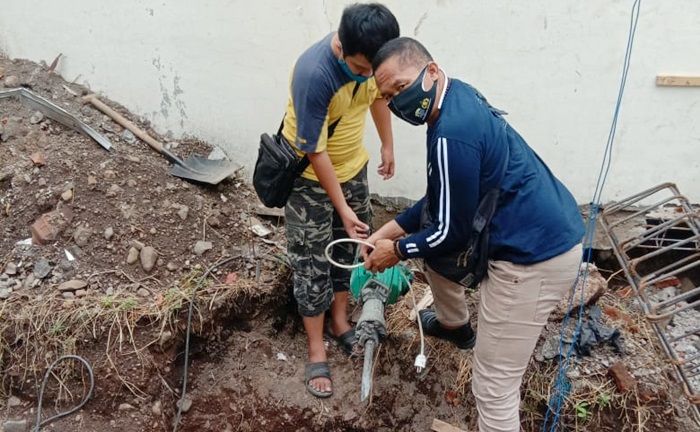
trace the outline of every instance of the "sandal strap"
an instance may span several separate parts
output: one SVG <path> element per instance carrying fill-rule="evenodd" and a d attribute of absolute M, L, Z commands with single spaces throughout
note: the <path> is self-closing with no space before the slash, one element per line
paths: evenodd
<path fill-rule="evenodd" d="M 317 362 L 313 363 L 307 363 L 305 367 L 305 379 L 307 383 L 311 380 L 317 378 L 326 378 L 332 381 L 331 377 L 331 373 L 328 362 Z"/>

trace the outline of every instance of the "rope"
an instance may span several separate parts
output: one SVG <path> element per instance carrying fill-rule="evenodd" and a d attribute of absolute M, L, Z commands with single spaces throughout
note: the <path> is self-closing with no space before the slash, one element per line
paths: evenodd
<path fill-rule="evenodd" d="M 635 0 L 632 6 L 627 44 L 623 64 L 623 69 L 612 121 L 590 209 L 586 224 L 586 231 L 583 242 L 584 249 L 581 264 L 585 263 L 583 273 L 582 286 L 585 287 L 588 275 L 597 220 L 600 209 L 602 193 L 611 167 L 611 162 L 619 115 L 629 70 L 633 45 L 640 13 L 641 0 Z M 559 420 L 564 403 L 571 387 L 567 374 L 571 359 L 571 355 L 580 336 L 584 309 L 584 290 L 582 289 L 578 310 L 578 314 L 573 335 L 572 342 L 569 346 L 559 364 L 559 368 L 541 432 L 556 432 L 559 425 Z M 574 295 L 581 273 L 579 264 L 579 270 L 572 287 L 565 316 L 560 331 L 559 354 L 561 357 L 564 350 L 564 332 L 567 327 L 570 317 Z"/>
<path fill-rule="evenodd" d="M 82 357 L 75 355 L 64 355 L 53 362 L 47 369 L 44 375 L 38 396 L 38 403 L 35 426 L 31 432 L 38 432 L 46 425 L 56 420 L 69 415 L 81 409 L 88 401 L 92 395 L 95 383 L 93 370 L 89 362 Z M 54 368 L 61 362 L 66 361 L 67 360 L 74 360 L 83 364 L 88 371 L 90 386 L 88 391 L 80 403 L 73 408 L 67 411 L 59 413 L 42 421 L 41 419 L 44 393 L 46 385 Z"/>

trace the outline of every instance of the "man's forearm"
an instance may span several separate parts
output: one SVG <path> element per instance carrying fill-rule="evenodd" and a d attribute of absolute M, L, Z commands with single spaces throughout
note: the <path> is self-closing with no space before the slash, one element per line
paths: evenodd
<path fill-rule="evenodd" d="M 372 235 L 378 239 L 387 239 L 394 240 L 406 234 L 406 233 L 398 224 L 395 220 L 391 220 L 382 226 L 377 232 Z"/>
<path fill-rule="evenodd" d="M 316 153 L 308 153 L 307 155 L 311 164 L 312 165 L 321 185 L 327 193 L 336 211 L 342 213 L 348 206 L 346 202 L 339 182 L 329 156 L 326 151 Z"/>
<path fill-rule="evenodd" d="M 393 149 L 393 133 L 391 125 L 391 113 L 385 100 L 383 99 L 377 99 L 370 107 L 371 114 L 381 141 L 382 148 L 389 148 Z"/>

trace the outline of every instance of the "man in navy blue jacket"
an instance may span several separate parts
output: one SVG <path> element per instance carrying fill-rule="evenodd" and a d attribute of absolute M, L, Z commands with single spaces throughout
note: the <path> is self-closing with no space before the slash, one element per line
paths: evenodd
<path fill-rule="evenodd" d="M 519 386 L 539 335 L 550 313 L 572 286 L 578 272 L 584 226 L 574 198 L 515 130 L 502 117 L 502 112 L 492 107 L 481 94 L 468 84 L 445 75 L 422 44 L 410 38 L 397 38 L 385 44 L 374 58 L 373 67 L 379 89 L 395 115 L 414 125 L 427 124 L 427 193 L 417 204 L 381 228 L 367 240 L 376 246 L 371 252 L 363 251 L 366 269 L 380 271 L 404 259 L 422 258 L 434 298 L 434 310 L 421 310 L 420 319 L 427 334 L 451 341 L 461 349 L 474 349 L 472 390 L 476 397 L 480 431 L 519 431 Z M 492 190 L 498 191 L 498 201 L 489 226 L 487 273 L 481 282 L 477 337 L 469 322 L 464 287 L 457 282 L 446 262 L 458 267 L 456 258 L 465 251 L 473 231 L 473 221 L 481 200 Z"/>

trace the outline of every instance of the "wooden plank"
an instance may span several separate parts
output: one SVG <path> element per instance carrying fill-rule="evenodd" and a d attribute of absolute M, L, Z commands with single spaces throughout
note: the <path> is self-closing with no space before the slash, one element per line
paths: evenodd
<path fill-rule="evenodd" d="M 417 304 L 417 308 L 412 308 L 409 314 L 409 318 L 412 322 L 416 320 L 416 309 L 419 311 L 427 308 L 432 305 L 434 300 L 433 297 L 432 292 L 429 288 L 424 296 Z"/>
<path fill-rule="evenodd" d="M 432 425 L 431 430 L 435 432 L 467 432 L 447 423 L 437 419 L 434 419 Z"/>
<path fill-rule="evenodd" d="M 700 87 L 700 76 L 686 76 L 664 75 L 657 75 L 656 80 L 656 86 L 669 86 L 692 87 Z"/>

